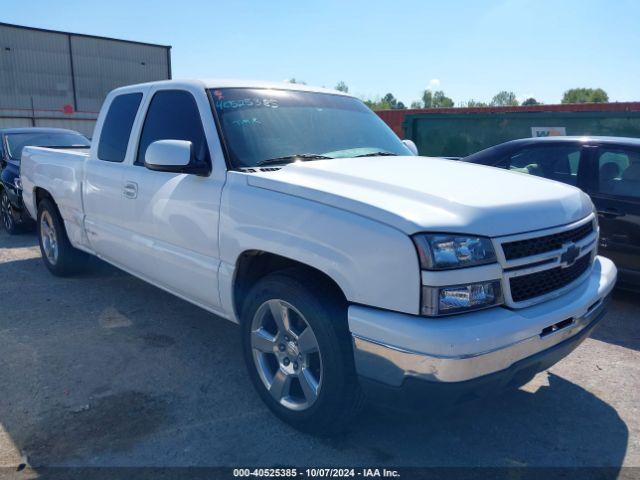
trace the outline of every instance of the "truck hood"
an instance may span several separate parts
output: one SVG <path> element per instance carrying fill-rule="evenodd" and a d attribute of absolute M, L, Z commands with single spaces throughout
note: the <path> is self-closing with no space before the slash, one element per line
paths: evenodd
<path fill-rule="evenodd" d="M 443 159 L 423 157 L 363 157 L 291 163 L 275 171 L 258 171 L 247 176 L 248 185 L 293 195 L 340 208 L 390 225 L 410 234 L 422 231 L 433 231 L 494 236 L 508 235 L 563 225 L 583 218 L 591 213 L 592 205 L 588 196 L 575 187 L 522 173 L 511 172 L 496 168 Z"/>

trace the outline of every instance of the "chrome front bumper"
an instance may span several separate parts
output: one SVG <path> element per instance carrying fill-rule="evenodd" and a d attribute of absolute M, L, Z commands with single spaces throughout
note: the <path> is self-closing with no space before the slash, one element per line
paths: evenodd
<path fill-rule="evenodd" d="M 583 330 L 590 329 L 604 314 L 608 296 L 615 283 L 617 273 L 612 261 L 597 257 L 589 278 L 573 290 L 558 298 L 538 305 L 518 310 L 499 308 L 439 319 L 432 319 L 388 312 L 354 306 L 349 309 L 349 323 L 353 338 L 356 369 L 361 377 L 391 386 L 401 386 L 407 378 L 446 383 L 468 381 L 502 371 L 523 360 L 539 354 L 573 338 L 577 340 Z"/>

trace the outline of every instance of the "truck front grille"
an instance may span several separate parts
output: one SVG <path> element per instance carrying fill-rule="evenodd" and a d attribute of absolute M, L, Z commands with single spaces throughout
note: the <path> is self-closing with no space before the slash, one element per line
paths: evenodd
<path fill-rule="evenodd" d="M 571 283 L 576 280 L 587 271 L 591 263 L 591 255 L 587 254 L 578 259 L 575 263 L 568 267 L 558 267 L 534 273 L 510 278 L 510 284 L 511 296 L 514 302 L 520 302 L 544 295 L 559 289 Z"/>
<path fill-rule="evenodd" d="M 593 233 L 593 223 L 589 222 L 576 228 L 569 230 L 549 235 L 510 242 L 502 245 L 505 258 L 508 261 L 536 255 L 560 249 L 568 242 L 578 242 Z"/>

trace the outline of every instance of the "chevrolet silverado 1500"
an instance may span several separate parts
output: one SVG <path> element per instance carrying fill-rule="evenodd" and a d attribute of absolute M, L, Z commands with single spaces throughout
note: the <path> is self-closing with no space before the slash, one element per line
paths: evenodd
<path fill-rule="evenodd" d="M 119 88 L 109 94 L 100 113 L 90 152 L 26 147 L 22 157 L 23 201 L 37 223 L 43 262 L 54 275 L 69 275 L 81 269 L 92 254 L 161 288 L 240 325 L 244 358 L 257 392 L 277 416 L 303 430 L 329 433 L 345 425 L 366 393 L 375 400 L 418 404 L 441 397 L 452 403 L 474 392 L 494 391 L 503 386 L 519 386 L 566 355 L 587 336 L 604 314 L 606 300 L 617 278 L 614 263 L 596 255 L 598 226 L 592 203 L 579 189 L 556 182 L 483 166 L 416 156 L 412 145 L 401 141 L 360 100 L 339 92 L 296 85 L 219 81 L 166 81 Z"/>

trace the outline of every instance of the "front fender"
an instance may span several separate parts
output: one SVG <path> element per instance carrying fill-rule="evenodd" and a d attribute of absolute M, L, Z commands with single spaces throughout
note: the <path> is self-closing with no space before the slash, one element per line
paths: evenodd
<path fill-rule="evenodd" d="M 237 259 L 248 250 L 266 251 L 305 264 L 323 272 L 335 281 L 349 302 L 412 314 L 419 314 L 420 286 L 420 270 L 416 252 L 410 237 L 397 229 L 350 212 L 295 196 L 247 185 L 243 175 L 230 174 L 222 196 L 220 224 L 220 247 L 221 259 L 220 280 L 222 303 L 226 311 L 233 313 L 232 286 Z"/>

